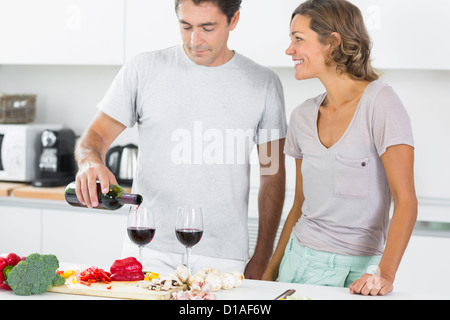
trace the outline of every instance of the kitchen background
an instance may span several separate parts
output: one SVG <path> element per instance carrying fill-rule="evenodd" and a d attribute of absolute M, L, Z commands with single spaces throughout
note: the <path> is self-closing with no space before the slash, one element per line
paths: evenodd
<path fill-rule="evenodd" d="M 36 123 L 61 123 L 80 135 L 89 123 L 96 111 L 96 104 L 100 101 L 123 62 L 140 52 L 163 48 L 179 43 L 178 27 L 172 1 L 123 0 L 0 0 L 0 93 L 37 93 L 37 106 Z M 430 0 L 426 2 L 415 0 L 354 0 L 363 13 L 374 44 L 374 65 L 383 71 L 383 80 L 395 89 L 409 112 L 414 130 L 416 146 L 416 188 L 419 199 L 419 216 L 416 229 L 399 271 L 396 285 L 399 290 L 426 290 L 436 293 L 445 293 L 450 281 L 447 276 L 450 264 L 450 171 L 448 164 L 450 149 L 447 139 L 450 135 L 450 61 L 450 44 L 446 39 L 450 24 L 450 2 L 446 0 Z M 290 14 L 302 0 L 280 0 L 275 2 L 268 0 L 243 0 L 240 22 L 237 29 L 231 34 L 230 47 L 273 69 L 279 76 L 284 86 L 287 118 L 295 107 L 308 98 L 323 92 L 323 87 L 318 80 L 295 81 L 292 60 L 283 53 L 289 44 L 288 30 Z M 69 226 L 73 229 L 87 230 L 82 223 L 67 219 L 65 225 L 44 223 L 49 218 L 59 220 L 60 206 L 42 201 L 38 219 L 35 214 L 36 202 L 26 204 L 0 198 L 0 231 L 14 225 L 23 226 L 23 222 L 14 221 L 17 206 L 27 218 L 41 225 L 39 232 L 30 231 L 40 243 L 39 250 L 49 250 L 48 243 L 71 248 L 69 243 L 56 244 L 66 231 L 55 231 Z M 252 246 L 256 238 L 257 218 L 258 167 L 252 169 L 252 181 L 249 218 Z M 288 213 L 293 201 L 295 168 L 293 159 L 287 158 L 287 189 L 284 216 Z M 137 129 L 133 128 L 124 132 L 114 144 L 136 143 Z M 55 234 L 47 241 L 44 233 L 52 230 Z M 7 248 L 0 237 L 0 252 Z M 96 232 L 107 231 L 99 225 Z M 86 213 L 77 211 L 78 217 Z"/>

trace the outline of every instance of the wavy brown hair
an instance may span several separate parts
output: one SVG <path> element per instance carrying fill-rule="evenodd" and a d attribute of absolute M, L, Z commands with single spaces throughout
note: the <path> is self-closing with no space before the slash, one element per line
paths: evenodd
<path fill-rule="evenodd" d="M 372 45 L 371 41 L 363 20 L 362 14 L 358 7 L 345 0 L 307 0 L 295 9 L 292 15 L 292 19 L 298 14 L 311 18 L 310 28 L 318 34 L 319 40 L 322 44 L 333 44 L 336 40 L 331 33 L 338 33 L 341 39 L 340 46 L 331 46 L 331 51 L 327 60 L 328 63 L 335 63 L 338 72 L 349 74 L 352 79 L 359 80 L 374 81 L 380 77 L 380 73 L 372 67 L 370 54 Z"/>

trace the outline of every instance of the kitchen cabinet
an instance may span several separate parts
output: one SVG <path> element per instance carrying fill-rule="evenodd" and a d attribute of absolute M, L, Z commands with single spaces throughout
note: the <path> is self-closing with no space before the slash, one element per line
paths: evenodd
<path fill-rule="evenodd" d="M 417 0 L 370 0 L 349 0 L 360 8 L 373 43 L 372 57 L 374 66 L 381 69 L 450 69 L 450 61 L 447 56 L 450 51 L 450 43 L 445 41 L 446 33 L 450 28 L 450 21 L 447 17 L 450 12 L 450 2 L 446 0 L 431 0 L 425 5 Z M 297 0 L 285 0 L 275 3 L 270 0 L 245 0 L 242 4 L 239 24 L 230 36 L 228 47 L 247 56 L 261 64 L 273 67 L 292 67 L 292 59 L 284 54 L 289 44 L 289 25 L 292 12 L 302 2 Z M 126 14 L 126 60 L 138 53 L 165 48 L 180 43 L 178 24 L 172 1 L 165 2 L 142 0 L 126 0 L 127 9 Z"/>
<path fill-rule="evenodd" d="M 0 51 L 0 64 L 53 64 L 114 65 L 119 65 L 123 63 L 124 53 L 124 0 L 18 0 L 11 1 L 3 0 L 0 3 L 0 41 L 2 49 Z"/>
<path fill-rule="evenodd" d="M 178 20 L 174 8 L 174 1 L 144 0 L 126 0 L 126 8 L 125 59 L 127 60 L 140 53 L 145 52 L 163 49 L 181 43 Z"/>
<path fill-rule="evenodd" d="M 88 209 L 63 210 L 57 209 L 48 209 L 44 208 L 42 211 L 42 252 L 55 254 L 61 261 L 75 262 L 96 265 L 110 265 L 117 259 L 121 258 L 122 244 L 126 235 L 127 215 L 118 213 L 122 210 L 111 212 L 106 212 L 102 210 Z"/>
<path fill-rule="evenodd" d="M 450 62 L 448 58 L 450 51 L 450 43 L 445 40 L 450 26 L 450 2 L 446 0 L 430 0 L 425 3 L 419 0 L 374 0 L 370 1 L 364 0 L 350 0 L 360 8 L 364 16 L 365 22 L 373 43 L 373 65 L 379 68 L 404 69 L 450 69 Z"/>
<path fill-rule="evenodd" d="M 15 206 L 0 206 L 0 254 L 4 253 L 15 252 L 21 256 L 25 256 L 35 252 L 40 252 L 41 235 L 41 231 L 40 227 L 41 219 L 40 209 L 32 208 L 18 208 Z"/>
<path fill-rule="evenodd" d="M 444 237 L 413 235 L 411 238 L 400 265 L 398 269 L 394 286 L 397 289 L 404 292 L 427 292 L 439 295 L 443 295 L 448 294 L 448 289 L 450 286 L 450 280 L 448 276 L 448 271 L 450 267 L 450 255 L 447 253 L 450 246 L 450 238 Z"/>
<path fill-rule="evenodd" d="M 173 1 L 141 0 L 19 0 L 11 1 L 1 0 L 0 5 L 0 39 L 2 46 L 0 53 L 0 64 L 55 64 L 82 65 L 122 65 L 124 61 L 142 52 L 161 49 L 181 43 L 178 24 Z M 450 69 L 450 62 L 447 56 L 450 51 L 450 43 L 442 40 L 446 38 L 446 33 L 450 28 L 450 21 L 447 17 L 450 10 L 450 2 L 446 0 L 430 0 L 426 6 L 417 0 L 350 0 L 360 8 L 364 16 L 366 25 L 373 42 L 373 64 L 380 69 Z M 289 44 L 289 25 L 291 14 L 302 1 L 294 0 L 285 0 L 275 3 L 269 0 L 247 0 L 242 3 L 240 23 L 231 34 L 229 41 L 230 48 L 247 56 L 261 64 L 273 67 L 292 67 L 291 58 L 284 54 Z"/>
<path fill-rule="evenodd" d="M 289 44 L 289 27 L 290 15 L 299 3 L 299 0 L 284 0 L 274 5 L 273 1 L 263 0 L 245 0 L 242 4 L 240 20 L 236 29 L 230 34 L 229 48 L 249 57 L 262 64 L 273 66 L 292 66 L 291 59 L 283 53 Z M 179 25 L 174 8 L 174 1 L 126 0 L 126 59 L 130 59 L 138 53 L 162 49 L 181 43 Z"/>
<path fill-rule="evenodd" d="M 290 39 L 289 35 L 290 27 L 290 21 L 292 13 L 301 2 L 297 0 L 285 0 L 281 1 L 261 0 L 247 0 L 242 2 L 240 20 L 237 27 L 232 33 L 229 40 L 230 48 L 246 56 L 263 65 L 275 67 L 293 67 L 292 58 L 286 55 L 285 51 L 290 44 Z"/>
<path fill-rule="evenodd" d="M 113 211 L 70 207 L 65 201 L 29 199 L 9 197 L 0 197 L 0 253 L 15 252 L 21 256 L 25 256 L 35 252 L 46 254 L 55 254 L 60 261 L 83 263 L 95 265 L 110 265 L 116 259 L 121 258 L 122 244 L 124 239 L 127 235 L 126 231 L 128 207 Z M 136 256 L 138 251 L 136 246 Z"/>

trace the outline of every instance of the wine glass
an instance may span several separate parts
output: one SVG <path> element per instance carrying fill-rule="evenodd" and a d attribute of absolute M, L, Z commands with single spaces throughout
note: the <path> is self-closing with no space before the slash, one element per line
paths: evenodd
<path fill-rule="evenodd" d="M 189 262 L 191 248 L 201 240 L 203 233 L 203 222 L 202 211 L 200 207 L 178 207 L 175 229 L 176 236 L 179 242 L 186 247 L 186 266 L 190 271 L 190 260 Z"/>
<path fill-rule="evenodd" d="M 129 211 L 127 225 L 127 233 L 130 240 L 139 247 L 139 261 L 143 266 L 142 248 L 151 242 L 155 234 L 155 222 L 153 212 L 147 207 L 140 205 L 138 206 L 131 206 Z"/>

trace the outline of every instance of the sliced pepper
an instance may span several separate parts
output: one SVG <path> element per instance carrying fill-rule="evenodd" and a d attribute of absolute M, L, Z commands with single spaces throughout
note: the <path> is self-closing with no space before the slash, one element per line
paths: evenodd
<path fill-rule="evenodd" d="M 68 278 L 76 273 L 76 271 L 72 270 L 67 270 L 63 272 L 62 276 L 67 279 Z"/>

